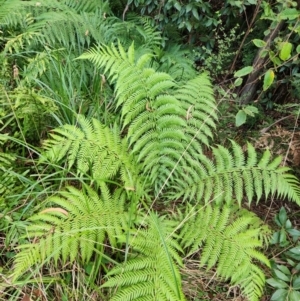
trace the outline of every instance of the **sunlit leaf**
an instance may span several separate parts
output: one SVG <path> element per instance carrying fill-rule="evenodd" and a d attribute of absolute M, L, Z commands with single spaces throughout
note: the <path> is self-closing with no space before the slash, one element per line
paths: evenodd
<path fill-rule="evenodd" d="M 240 77 L 242 77 L 249 74 L 253 71 L 253 67 L 251 66 L 247 66 L 241 69 L 236 72 L 235 72 L 234 76 L 235 78 Z"/>
<path fill-rule="evenodd" d="M 259 39 L 253 39 L 252 41 L 256 47 L 261 48 L 266 46 L 268 44 L 264 41 Z"/>
<path fill-rule="evenodd" d="M 283 42 L 282 44 L 281 42 L 281 49 L 279 55 L 280 59 L 284 61 L 289 59 L 291 57 L 291 53 L 293 45 L 291 43 L 287 42 Z"/>
<path fill-rule="evenodd" d="M 239 86 L 242 84 L 243 80 L 241 77 L 239 77 L 235 80 L 234 85 L 234 86 L 238 87 Z"/>
<path fill-rule="evenodd" d="M 236 115 L 236 120 L 235 125 L 238 127 L 245 123 L 246 121 L 247 116 L 245 112 L 243 110 L 239 110 L 239 111 Z"/>
<path fill-rule="evenodd" d="M 272 84 L 274 80 L 275 75 L 273 70 L 270 69 L 265 73 L 264 78 L 263 87 L 263 91 L 266 91 Z"/>
<path fill-rule="evenodd" d="M 293 20 L 297 18 L 298 18 L 299 14 L 298 10 L 294 8 L 288 8 L 284 10 L 279 14 L 279 17 L 284 20 L 289 19 L 289 20 Z"/>

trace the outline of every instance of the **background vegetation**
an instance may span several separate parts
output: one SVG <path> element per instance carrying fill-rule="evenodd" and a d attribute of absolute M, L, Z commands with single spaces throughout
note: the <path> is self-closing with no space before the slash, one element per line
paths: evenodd
<path fill-rule="evenodd" d="M 146 0 L 110 1 L 42 0 L 38 1 L 0 0 L 0 209 L 0 300 L 202 300 L 255 300 L 300 301 L 300 250 L 298 225 L 300 198 L 299 174 L 300 148 L 298 128 L 299 106 L 299 62 L 300 2 L 287 0 L 163 1 Z"/>

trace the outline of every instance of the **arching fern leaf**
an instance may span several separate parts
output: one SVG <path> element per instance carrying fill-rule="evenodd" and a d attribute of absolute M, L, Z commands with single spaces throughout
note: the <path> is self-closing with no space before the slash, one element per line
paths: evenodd
<path fill-rule="evenodd" d="M 239 285 L 244 295 L 251 301 L 258 301 L 262 293 L 265 282 L 264 271 L 260 268 L 260 264 L 270 265 L 268 260 L 259 249 L 263 246 L 263 241 L 270 235 L 270 231 L 257 216 L 246 210 L 238 210 L 228 206 L 221 208 L 208 205 L 201 208 L 194 207 L 186 210 L 186 219 L 180 233 L 182 240 L 182 244 L 191 254 L 200 250 L 200 267 L 206 266 L 207 269 L 216 268 L 217 275 L 223 279 L 230 280 L 233 285 Z"/>
<path fill-rule="evenodd" d="M 116 126 L 112 130 L 104 126 L 97 119 L 88 120 L 81 115 L 78 115 L 78 123 L 76 126 L 70 125 L 65 125 L 59 128 L 55 129 L 51 135 L 51 139 L 45 141 L 44 146 L 45 152 L 41 158 L 41 162 L 48 160 L 53 163 L 59 163 L 65 160 L 69 169 L 75 166 L 78 174 L 81 175 L 89 173 L 92 179 L 99 184 L 112 179 L 116 180 L 116 176 L 120 173 L 125 189 L 134 190 L 138 187 L 138 169 L 135 163 L 133 156 L 128 154 L 126 141 L 121 139 L 120 134 Z"/>
<path fill-rule="evenodd" d="M 76 259 L 80 262 L 88 262 L 95 251 L 103 252 L 103 247 L 104 241 L 107 235 L 111 247 L 116 247 L 119 236 L 123 235 L 123 231 L 128 230 L 128 216 L 124 208 L 126 197 L 123 190 L 116 190 L 112 197 L 107 190 L 99 198 L 97 192 L 88 187 L 84 187 L 83 191 L 72 187 L 68 187 L 65 191 L 61 191 L 58 195 L 50 197 L 48 200 L 49 207 L 30 219 L 31 223 L 27 228 L 27 234 L 26 238 L 32 239 L 31 243 L 21 245 L 15 259 L 14 276 L 15 280 L 30 268 L 36 265 L 40 266 L 52 260 L 57 264 L 58 260 L 62 260 L 63 263 L 72 262 Z"/>
<path fill-rule="evenodd" d="M 215 103 L 211 86 L 207 76 L 203 74 L 179 87 L 172 77 L 166 73 L 158 72 L 148 67 L 151 55 L 147 54 L 136 59 L 133 43 L 126 52 L 119 42 L 118 46 L 102 46 L 91 50 L 79 58 L 84 59 L 89 59 L 98 67 L 103 68 L 112 82 L 115 83 L 116 96 L 118 100 L 116 106 L 121 109 L 122 127 L 127 130 L 127 137 L 133 153 L 142 166 L 144 174 L 149 176 L 150 180 L 154 185 L 156 191 L 160 189 L 170 175 L 176 178 L 177 173 L 181 173 L 183 169 L 175 168 L 179 161 L 194 158 L 201 150 L 201 143 L 208 144 L 208 140 L 212 135 L 212 131 L 215 127 L 216 116 L 215 111 Z M 193 140 L 192 147 L 188 147 L 190 140 Z M 205 114 L 209 111 L 210 115 Z"/>
<path fill-rule="evenodd" d="M 163 219 L 152 213 L 147 219 L 147 223 L 143 226 L 147 229 L 142 229 L 132 235 L 130 242 L 132 253 L 129 260 L 123 264 L 112 269 L 108 274 L 109 279 L 102 287 L 116 287 L 117 291 L 110 301 L 123 301 L 140 300 L 181 301 L 185 300 L 181 287 L 181 280 L 178 267 L 182 265 L 181 259 L 178 253 L 182 250 L 171 233 L 175 224 Z"/>
<path fill-rule="evenodd" d="M 300 190 L 298 180 L 292 175 L 288 173 L 289 168 L 285 167 L 280 167 L 281 157 L 271 160 L 271 155 L 269 151 L 265 151 L 261 159 L 257 160 L 257 153 L 252 145 L 248 143 L 247 155 L 246 157 L 241 147 L 232 141 L 232 152 L 221 146 L 217 148 L 213 148 L 214 160 L 211 160 L 200 153 L 195 159 L 199 162 L 190 168 L 186 167 L 186 173 L 181 173 L 181 178 L 177 178 L 173 187 L 176 192 L 172 198 L 178 198 L 182 197 L 189 200 L 210 202 L 212 199 L 219 203 L 224 201 L 231 204 L 234 198 L 240 205 L 244 197 L 248 200 L 249 204 L 255 199 L 258 201 L 263 196 L 267 198 L 272 195 L 276 194 L 281 197 L 290 199 L 300 204 Z"/>

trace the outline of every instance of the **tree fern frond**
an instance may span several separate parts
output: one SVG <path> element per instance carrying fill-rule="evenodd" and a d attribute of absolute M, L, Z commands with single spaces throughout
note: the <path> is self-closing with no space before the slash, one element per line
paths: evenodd
<path fill-rule="evenodd" d="M 189 166 L 186 167 L 187 175 L 182 177 L 186 180 L 177 179 L 177 184 L 172 187 L 177 190 L 176 197 L 183 197 L 193 200 L 187 196 L 192 195 L 195 201 L 203 201 L 208 202 L 213 199 L 219 203 L 223 201 L 229 203 L 235 199 L 240 205 L 244 196 L 248 199 L 249 205 L 255 197 L 257 201 L 264 195 L 266 199 L 270 194 L 276 194 L 282 197 L 286 197 L 300 204 L 299 182 L 295 177 L 288 173 L 289 169 L 285 168 L 279 167 L 281 160 L 280 156 L 271 161 L 271 156 L 269 151 L 265 152 L 258 162 L 256 151 L 252 145 L 248 143 L 247 158 L 245 164 L 245 157 L 240 146 L 232 141 L 233 151 L 230 152 L 221 146 L 213 149 L 214 161 L 202 156 L 194 157 L 199 160 L 193 168 L 198 172 L 193 174 L 192 180 L 186 181 L 187 176 L 191 177 L 189 173 Z"/>
<path fill-rule="evenodd" d="M 240 285 L 243 293 L 251 301 L 257 301 L 261 295 L 264 286 L 265 280 L 263 272 L 260 267 L 256 264 L 258 262 L 263 264 L 269 266 L 269 261 L 259 250 L 263 245 L 263 241 L 260 236 L 264 230 L 264 236 L 270 235 L 270 231 L 264 228 L 261 220 L 252 213 L 246 210 L 238 211 L 234 208 L 225 205 L 222 209 L 208 205 L 204 208 L 188 208 L 186 215 L 188 217 L 180 231 L 180 235 L 184 248 L 189 249 L 191 254 L 200 250 L 200 266 L 206 266 L 208 270 L 216 266 L 216 271 L 218 276 L 225 279 L 230 279 L 233 285 Z M 254 277 L 254 270 L 256 274 Z"/>
<path fill-rule="evenodd" d="M 109 27 L 109 21 L 104 17 L 111 12 L 107 2 L 97 3 L 94 1 L 53 1 L 45 0 L 41 3 L 32 1 L 19 1 L 12 13 L 7 15 L 5 19 L 5 26 L 17 28 L 18 24 L 16 21 L 20 22 L 24 30 L 23 34 L 26 36 L 34 33 L 37 35 L 33 40 L 33 45 L 59 45 L 68 49 L 72 49 L 79 53 L 81 52 L 85 44 L 89 45 L 92 41 L 105 42 L 107 38 L 106 32 Z M 11 47 L 8 43 L 7 47 Z M 10 44 L 14 41 L 9 41 Z"/>
<path fill-rule="evenodd" d="M 41 159 L 41 162 L 48 160 L 55 163 L 58 163 L 65 159 L 69 168 L 76 166 L 77 173 L 81 174 L 89 172 L 92 178 L 98 183 L 114 178 L 117 173 L 121 173 L 123 182 L 125 187 L 136 187 L 138 183 L 137 177 L 139 173 L 135 164 L 132 156 L 128 154 L 126 142 L 121 140 L 119 132 L 116 127 L 112 130 L 104 126 L 95 119 L 89 120 L 85 119 L 82 115 L 78 115 L 78 124 L 74 126 L 68 124 L 54 130 L 51 138 L 44 142 L 44 147 L 45 151 Z"/>
<path fill-rule="evenodd" d="M 53 259 L 56 264 L 60 258 L 64 264 L 68 261 L 80 260 L 83 262 L 88 262 L 96 249 L 102 251 L 105 236 L 107 236 L 112 247 L 116 247 L 118 237 L 122 236 L 124 231 L 128 229 L 128 214 L 124 211 L 125 195 L 121 190 L 116 190 L 113 196 L 107 195 L 103 198 L 99 197 L 97 193 L 90 188 L 85 186 L 83 192 L 73 187 L 68 187 L 65 191 L 61 191 L 58 195 L 48 199 L 49 204 L 52 206 L 31 218 L 31 225 L 27 227 L 28 237 L 33 238 L 33 243 L 19 246 L 19 252 L 16 256 L 14 274 L 15 279 L 24 273 L 31 267 L 37 264 L 41 265 Z"/>
<path fill-rule="evenodd" d="M 1 0 L 0 3 L 1 10 L 0 13 L 0 22 L 2 23 L 4 18 L 6 17 L 14 11 L 17 5 L 19 5 L 20 1 L 21 0 Z"/>
<path fill-rule="evenodd" d="M 200 154 L 202 142 L 208 143 L 215 128 L 216 110 L 212 87 L 207 76 L 203 74 L 179 87 L 169 74 L 161 72 L 156 72 L 153 68 L 148 68 L 149 54 L 135 60 L 133 43 L 126 52 L 119 42 L 118 46 L 113 45 L 110 47 L 102 46 L 96 50 L 92 50 L 80 57 L 91 60 L 99 67 L 104 69 L 115 84 L 116 96 L 118 100 L 117 105 L 121 109 L 122 127 L 127 129 L 127 135 L 133 154 L 138 156 L 138 161 L 142 163 L 144 174 L 149 176 L 156 190 L 160 189 L 170 174 L 175 178 L 180 173 L 187 163 L 185 157 L 181 155 L 186 152 L 186 157 L 194 157 Z M 178 168 L 174 169 L 179 161 L 184 161 Z M 190 146 L 185 148 L 191 142 Z"/>
<path fill-rule="evenodd" d="M 181 283 L 179 271 L 177 266 L 182 264 L 178 253 L 181 249 L 171 234 L 172 230 L 166 221 L 158 217 L 152 213 L 147 220 L 147 229 L 140 230 L 131 237 L 130 242 L 133 254 L 129 260 L 123 264 L 112 269 L 108 274 L 109 278 L 103 287 L 117 287 L 117 292 L 111 299 L 112 301 L 121 300 L 123 301 L 128 300 L 175 300 L 173 301 L 185 300 L 181 288 Z"/>
<path fill-rule="evenodd" d="M 212 88 L 211 83 L 206 73 L 200 75 L 184 84 L 182 87 L 175 91 L 174 96 L 181 102 L 184 112 L 184 116 L 187 121 L 187 132 L 189 136 L 188 141 L 195 139 L 199 141 L 198 148 L 204 143 L 208 144 L 208 140 L 213 137 L 213 132 L 216 128 L 217 114 L 216 115 L 217 110 Z M 207 139 L 203 139 L 203 136 L 209 138 Z M 199 148 L 197 151 L 200 152 Z"/>
<path fill-rule="evenodd" d="M 176 85 L 172 78 L 168 74 L 156 72 L 154 69 L 135 64 L 134 51 L 134 45 L 130 46 L 129 50 L 125 52 L 123 47 L 119 43 L 118 47 L 113 45 L 110 47 L 100 47 L 97 54 L 94 50 L 81 57 L 91 59 L 98 66 L 105 69 L 116 83 L 116 92 L 118 100 L 117 106 L 121 106 L 122 128 L 128 127 L 128 139 L 133 147 L 133 154 L 136 155 L 146 168 L 143 173 L 151 176 L 151 183 L 156 182 L 155 187 L 161 186 L 166 176 L 173 168 L 163 164 L 166 157 L 175 162 L 179 160 L 181 154 L 184 149 L 182 143 L 175 143 L 185 139 L 183 129 L 186 123 L 182 115 L 183 110 L 180 107 L 180 102 L 168 92 Z M 156 166 L 162 166 L 158 170 Z M 181 140 L 177 140 L 179 136 Z"/>

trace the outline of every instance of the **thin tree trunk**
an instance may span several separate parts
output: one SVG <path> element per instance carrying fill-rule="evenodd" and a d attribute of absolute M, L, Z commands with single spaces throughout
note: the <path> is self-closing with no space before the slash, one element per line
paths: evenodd
<path fill-rule="evenodd" d="M 265 37 L 264 40 L 266 42 L 266 46 L 260 49 L 257 54 L 253 62 L 253 72 L 249 74 L 248 78 L 246 82 L 242 87 L 239 92 L 240 98 L 240 103 L 243 104 L 248 104 L 253 101 L 255 100 L 255 95 L 259 81 L 259 77 L 261 74 L 261 70 L 263 69 L 268 58 L 268 56 L 262 57 L 261 56 L 262 52 L 267 49 L 268 49 L 271 43 L 278 34 L 280 30 L 283 26 L 285 21 L 281 20 L 277 25 L 270 33 L 270 34 Z"/>

